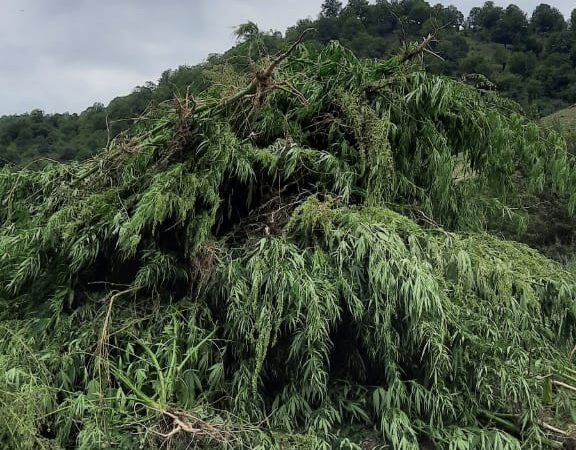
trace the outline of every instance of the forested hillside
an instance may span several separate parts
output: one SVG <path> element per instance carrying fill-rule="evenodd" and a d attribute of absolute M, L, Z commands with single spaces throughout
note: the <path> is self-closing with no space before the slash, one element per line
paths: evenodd
<path fill-rule="evenodd" d="M 96 104 L 79 114 L 61 114 L 47 115 L 38 110 L 27 114 L 0 118 L 0 163 L 24 164 L 44 157 L 60 161 L 84 159 L 105 146 L 107 141 L 129 126 L 132 119 L 143 113 L 147 107 L 171 98 L 178 92 L 199 95 L 212 77 L 218 77 L 219 66 L 226 61 L 241 71 L 248 66 L 249 46 L 242 43 L 248 35 L 260 33 L 259 47 L 260 54 L 274 53 L 285 43 L 294 39 L 303 29 L 311 27 L 317 31 L 306 36 L 306 43 L 313 48 L 320 48 L 337 39 L 361 57 L 377 58 L 388 57 L 410 42 L 432 33 L 436 36 L 437 41 L 424 56 L 426 65 L 432 72 L 458 78 L 474 74 L 481 75 L 468 77 L 469 82 L 500 92 L 519 103 L 531 117 L 541 117 L 576 102 L 576 9 L 568 19 L 554 8 L 542 3 L 529 17 L 519 6 L 497 7 L 491 1 L 473 9 L 467 18 L 454 7 L 432 6 L 424 0 L 378 1 L 371 5 L 365 0 L 351 0 L 343 6 L 340 1 L 326 0 L 316 20 L 303 20 L 283 34 L 276 32 L 261 33 L 251 23 L 239 27 L 239 44 L 223 55 L 215 55 L 196 67 L 182 67 L 164 72 L 157 82 L 149 82 L 137 88 L 128 96 L 116 98 L 108 105 Z M 257 59 L 258 52 L 252 52 L 251 57 Z"/>

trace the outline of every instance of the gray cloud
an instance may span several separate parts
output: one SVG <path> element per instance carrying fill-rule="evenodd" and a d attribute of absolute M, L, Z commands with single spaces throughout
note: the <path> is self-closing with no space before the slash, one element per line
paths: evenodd
<path fill-rule="evenodd" d="M 49 112 L 67 111 L 78 112 L 96 101 L 106 103 L 116 96 L 129 93 L 133 87 L 158 78 L 163 70 L 185 64 L 200 63 L 210 53 L 221 52 L 233 45 L 233 27 L 247 20 L 253 20 L 266 29 L 271 28 L 282 30 L 295 23 L 298 18 L 316 15 L 322 0 L 313 1 L 301 0 L 289 2 L 248 0 L 210 0 L 189 1 L 167 0 L 162 2 L 150 0 L 0 0 L 0 114 L 22 113 L 37 107 Z"/>
<path fill-rule="evenodd" d="M 316 17 L 323 0 L 176 0 L 0 0 L 0 114 L 21 113 L 36 108 L 51 112 L 78 112 L 95 102 L 107 103 L 115 96 L 128 94 L 133 87 L 158 78 L 163 70 L 181 65 L 200 63 L 208 54 L 227 50 L 233 43 L 233 30 L 235 26 L 248 20 L 256 21 L 262 29 L 274 29 L 283 31 L 301 18 Z M 483 0 L 456 0 L 443 2 L 455 4 L 467 13 L 470 8 L 479 5 Z M 568 15 L 573 7 L 572 0 L 549 1 Z M 541 1 L 523 0 L 516 3 L 529 12 Z"/>

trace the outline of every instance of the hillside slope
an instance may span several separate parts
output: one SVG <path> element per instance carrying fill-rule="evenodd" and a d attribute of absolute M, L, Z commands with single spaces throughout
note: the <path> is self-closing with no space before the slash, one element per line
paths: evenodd
<path fill-rule="evenodd" d="M 544 126 L 556 129 L 557 130 L 566 137 L 569 147 L 570 152 L 574 155 L 576 155 L 576 105 L 563 109 L 544 118 L 540 121 Z"/>
<path fill-rule="evenodd" d="M 572 106 L 558 111 L 557 112 L 543 118 L 542 121 L 545 125 L 551 125 L 558 124 L 564 132 L 568 133 L 572 131 L 576 128 L 576 105 Z"/>

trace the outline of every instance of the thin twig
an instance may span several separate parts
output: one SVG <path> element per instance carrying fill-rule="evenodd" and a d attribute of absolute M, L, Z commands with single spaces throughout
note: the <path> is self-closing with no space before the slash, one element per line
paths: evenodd
<path fill-rule="evenodd" d="M 569 390 L 576 393 L 576 387 L 573 386 L 556 380 L 552 380 L 552 384 L 559 387 Z"/>
<path fill-rule="evenodd" d="M 541 421 L 539 423 L 541 427 L 547 430 L 560 435 L 563 436 L 569 436 L 569 433 L 563 430 L 557 428 L 545 422 Z"/>

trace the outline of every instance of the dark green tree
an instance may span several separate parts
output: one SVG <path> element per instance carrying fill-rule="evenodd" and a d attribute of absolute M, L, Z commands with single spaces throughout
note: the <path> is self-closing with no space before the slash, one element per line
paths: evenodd
<path fill-rule="evenodd" d="M 475 54 L 471 54 L 464 58 L 461 63 L 461 67 L 464 73 L 471 74 L 480 74 L 490 78 L 493 71 L 490 65 L 488 60 L 482 55 L 477 53 Z"/>
<path fill-rule="evenodd" d="M 423 25 L 432 17 L 434 16 L 434 9 L 424 0 L 402 0 L 394 5 L 396 14 L 401 18 L 403 31 L 411 38 L 419 38 L 423 34 L 422 29 Z"/>
<path fill-rule="evenodd" d="M 386 0 L 377 0 L 376 4 L 371 7 L 371 12 L 366 22 L 367 29 L 370 33 L 380 37 L 389 36 L 398 28 L 398 18 L 391 4 Z"/>
<path fill-rule="evenodd" d="M 566 23 L 562 14 L 558 9 L 546 4 L 541 4 L 537 6 L 532 15 L 531 24 L 534 29 L 537 33 L 548 33 L 554 31 L 563 31 L 566 27 Z"/>
<path fill-rule="evenodd" d="M 459 11 L 456 6 L 450 5 L 446 7 L 440 4 L 434 5 L 434 15 L 441 27 L 446 27 L 453 30 L 459 30 L 462 25 L 464 24 L 465 18 L 462 12 Z"/>
<path fill-rule="evenodd" d="M 349 0 L 347 6 L 346 4 L 345 10 L 347 13 L 352 15 L 363 21 L 367 18 L 369 9 L 369 5 L 368 0 Z"/>
<path fill-rule="evenodd" d="M 550 33 L 547 37 L 544 44 L 544 51 L 548 54 L 552 53 L 556 53 L 569 54 L 571 50 L 574 43 L 574 39 L 570 31 L 556 31 Z"/>
<path fill-rule="evenodd" d="M 532 71 L 537 64 L 537 59 L 532 53 L 522 52 L 516 52 L 511 54 L 508 60 L 508 65 L 510 72 L 526 77 L 530 75 Z"/>
<path fill-rule="evenodd" d="M 495 42 L 503 44 L 506 46 L 517 42 L 525 36 L 528 28 L 528 21 L 525 13 L 516 5 L 509 5 L 505 10 L 498 22 L 494 25 L 492 35 Z"/>
<path fill-rule="evenodd" d="M 478 28 L 488 30 L 490 30 L 494 28 L 502 18 L 504 13 L 502 8 L 495 5 L 493 1 L 486 1 L 482 7 L 473 8 L 469 17 L 469 25 L 473 28 Z"/>
<path fill-rule="evenodd" d="M 321 15 L 325 17 L 333 18 L 338 16 L 342 10 L 342 2 L 335 0 L 325 0 L 321 7 Z"/>

